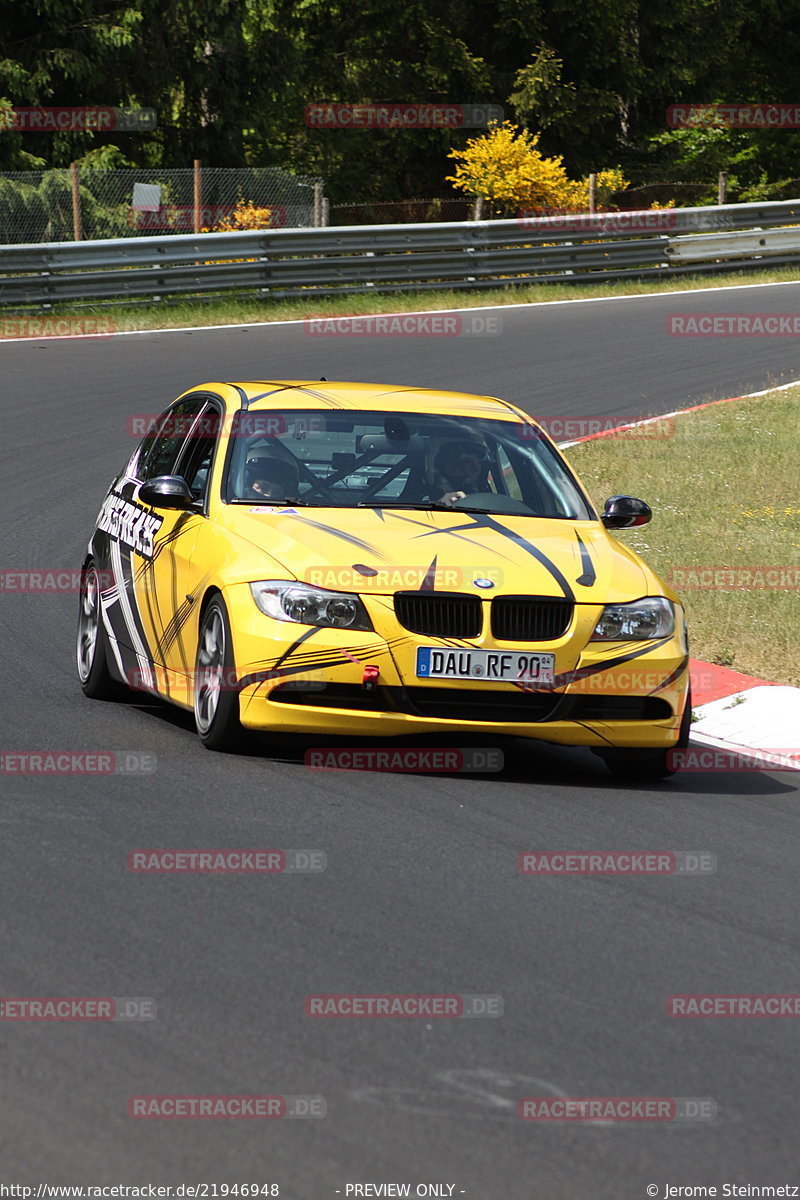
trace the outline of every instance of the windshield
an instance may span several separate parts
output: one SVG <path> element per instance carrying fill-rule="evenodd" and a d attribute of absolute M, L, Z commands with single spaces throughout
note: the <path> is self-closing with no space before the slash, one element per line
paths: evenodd
<path fill-rule="evenodd" d="M 533 427 L 516 422 L 436 415 L 364 411 L 341 413 L 315 409 L 238 412 L 233 427 L 223 492 L 227 502 L 328 507 L 378 507 L 439 508 L 575 520 L 594 519 L 594 514 L 564 463 Z"/>

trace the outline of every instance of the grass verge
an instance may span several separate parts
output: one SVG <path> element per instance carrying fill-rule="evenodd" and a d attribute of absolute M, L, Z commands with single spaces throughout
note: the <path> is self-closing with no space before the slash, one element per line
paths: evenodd
<path fill-rule="evenodd" d="M 29 320 L 34 330 L 37 323 L 62 318 L 103 318 L 120 331 L 232 324 L 255 324 L 312 317 L 438 310 L 636 295 L 714 287 L 723 289 L 737 285 L 797 281 L 797 268 L 733 272 L 717 275 L 690 275 L 658 280 L 630 280 L 583 285 L 547 284 L 470 291 L 450 290 L 329 297 L 322 296 L 275 300 L 230 296 L 205 300 L 195 299 L 153 303 L 106 302 L 82 305 L 55 305 L 51 308 L 30 310 L 0 306 L 0 339 L 20 335 L 20 319 Z"/>
<path fill-rule="evenodd" d="M 652 524 L 618 535 L 676 588 L 686 607 L 692 656 L 776 682 L 800 686 L 800 495 L 798 487 L 797 447 L 800 442 L 800 386 L 702 409 L 673 419 L 670 437 L 632 436 L 627 439 L 608 437 L 574 446 L 565 451 L 596 503 L 618 492 L 642 497 L 654 509 Z M 779 570 L 771 575 L 746 575 L 770 566 Z M 712 567 L 736 574 L 700 575 Z"/>

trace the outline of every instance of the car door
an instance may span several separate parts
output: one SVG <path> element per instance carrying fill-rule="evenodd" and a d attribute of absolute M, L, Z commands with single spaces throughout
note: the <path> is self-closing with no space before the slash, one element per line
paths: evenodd
<path fill-rule="evenodd" d="M 157 583 L 165 610 L 171 617 L 161 636 L 159 661 L 164 667 L 170 697 L 191 705 L 198 630 L 197 615 L 207 579 L 199 564 L 208 562 L 207 555 L 195 553 L 208 525 L 208 491 L 222 423 L 222 406 L 217 400 L 209 398 L 181 449 L 170 473 L 184 477 L 195 498 L 193 508 L 180 514 L 187 519 L 185 524 L 175 523 L 172 537 L 165 543 Z"/>
<path fill-rule="evenodd" d="M 107 565 L 113 586 L 104 594 L 104 619 L 108 630 L 118 645 L 114 652 L 129 684 L 180 699 L 186 681 L 170 679 L 177 663 L 181 663 L 181 632 L 186 605 L 181 583 L 203 518 L 200 503 L 188 510 L 165 509 L 143 504 L 138 495 L 142 483 L 157 476 L 175 474 L 182 460 L 188 463 L 192 453 L 199 448 L 202 416 L 209 408 L 209 396 L 197 393 L 177 401 L 159 418 L 154 431 L 144 439 L 123 476 L 114 483 L 99 517 L 98 531 L 107 536 Z"/>

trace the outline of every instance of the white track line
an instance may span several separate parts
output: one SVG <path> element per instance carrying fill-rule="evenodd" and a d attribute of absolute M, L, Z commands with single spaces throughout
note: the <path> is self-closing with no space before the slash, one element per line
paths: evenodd
<path fill-rule="evenodd" d="M 727 397 L 705 402 L 682 409 L 666 413 L 617 426 L 591 434 L 566 442 L 557 443 L 559 449 L 568 448 L 590 440 L 596 440 L 603 437 L 617 435 L 622 431 L 647 425 L 721 404 L 741 400 L 762 396 L 799 386 L 800 377 L 790 382 L 750 393 Z"/>

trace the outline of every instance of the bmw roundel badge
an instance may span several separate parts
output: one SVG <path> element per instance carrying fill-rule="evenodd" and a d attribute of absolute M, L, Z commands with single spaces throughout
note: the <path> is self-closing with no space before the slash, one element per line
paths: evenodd
<path fill-rule="evenodd" d="M 483 589 L 490 589 L 494 587 L 494 583 L 492 580 L 485 578 L 477 578 L 472 581 L 476 587 Z"/>

